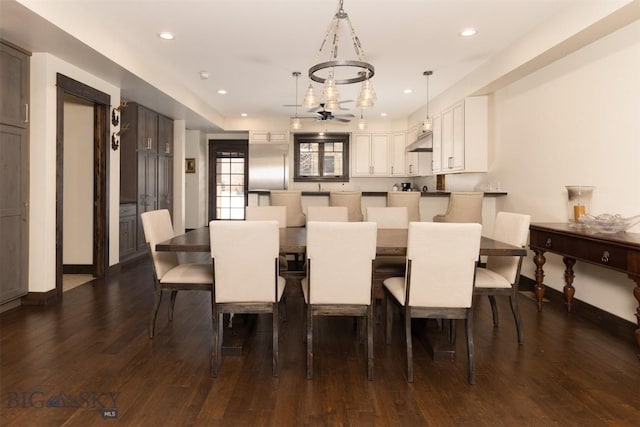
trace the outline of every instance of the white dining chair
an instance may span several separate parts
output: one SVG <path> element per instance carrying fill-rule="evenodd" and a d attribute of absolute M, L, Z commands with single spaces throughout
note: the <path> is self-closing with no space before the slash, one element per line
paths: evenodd
<path fill-rule="evenodd" d="M 285 206 L 246 206 L 245 211 L 245 220 L 274 220 L 278 221 L 279 228 L 285 228 L 287 223 L 287 215 L 286 217 L 287 209 Z"/>
<path fill-rule="evenodd" d="M 372 265 L 376 251 L 377 230 L 374 222 L 312 222 L 307 223 L 307 243 L 306 276 L 301 282 L 305 305 L 307 353 L 307 379 L 313 378 L 313 321 L 315 316 L 352 316 L 365 317 L 367 326 L 367 376 L 369 380 L 373 379 L 374 354 L 373 349 L 372 274 Z"/>
<path fill-rule="evenodd" d="M 403 206 L 407 208 L 408 222 L 421 221 L 420 207 L 421 193 L 417 191 L 392 191 L 387 194 L 387 207 L 401 207 Z"/>
<path fill-rule="evenodd" d="M 171 218 L 168 210 L 163 210 L 148 211 L 141 214 L 141 220 L 146 241 L 151 259 L 154 282 L 154 300 L 149 327 L 149 337 L 153 339 L 155 332 L 155 325 L 163 291 L 170 291 L 169 320 L 173 320 L 174 307 L 178 291 L 187 290 L 206 291 L 211 293 L 213 302 L 213 296 L 212 292 L 213 280 L 210 263 L 180 263 L 177 252 L 162 252 L 156 251 L 156 244 L 165 241 L 174 237 L 174 233 Z"/>
<path fill-rule="evenodd" d="M 375 222 L 378 228 L 393 229 L 404 229 L 408 228 L 408 209 L 405 207 L 367 207 L 366 212 L 367 216 L 366 217 L 367 221 Z"/>
<path fill-rule="evenodd" d="M 213 320 L 214 327 L 213 333 L 212 376 L 217 376 L 220 367 L 223 336 L 223 314 L 228 313 L 272 313 L 272 366 L 273 376 L 278 376 L 278 324 L 278 304 L 282 297 L 285 285 L 285 279 L 279 275 L 278 266 L 279 242 L 279 229 L 277 221 L 259 220 L 261 221 L 210 221 L 209 226 L 214 285 Z"/>
<path fill-rule="evenodd" d="M 348 208 L 343 206 L 309 206 L 307 209 L 307 222 L 314 221 L 337 222 L 346 222 L 349 220 L 348 215 Z"/>
<path fill-rule="evenodd" d="M 518 342 L 521 346 L 524 342 L 522 323 L 518 302 L 518 288 L 523 256 L 487 256 L 486 268 L 477 268 L 474 295 L 487 295 L 491 304 L 494 327 L 498 327 L 499 322 L 497 305 L 495 300 L 495 296 L 508 296 L 512 313 L 515 320 Z M 526 245 L 529 232 L 530 215 L 506 212 L 499 212 L 496 217 L 492 238 L 515 246 L 522 247 Z"/>
<path fill-rule="evenodd" d="M 445 223 L 413 222 L 409 224 L 407 250 L 407 272 L 405 276 L 385 279 L 383 283 L 385 288 L 387 305 L 386 316 L 386 342 L 390 344 L 393 318 L 392 302 L 398 306 L 403 315 L 407 358 L 407 381 L 414 382 L 411 325 L 411 318 L 464 319 L 467 342 L 468 370 L 468 383 L 475 384 L 472 303 L 475 269 L 480 246 L 481 225 L 474 223 Z"/>

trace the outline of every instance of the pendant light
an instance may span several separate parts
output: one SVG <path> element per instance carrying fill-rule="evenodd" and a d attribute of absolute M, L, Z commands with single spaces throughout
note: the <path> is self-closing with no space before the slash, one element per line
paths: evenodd
<path fill-rule="evenodd" d="M 295 130 L 299 130 L 302 127 L 300 118 L 298 116 L 298 80 L 301 73 L 296 71 L 291 74 L 295 77 L 296 84 L 295 95 L 295 117 L 291 119 L 291 129 Z"/>
<path fill-rule="evenodd" d="M 430 71 L 424 71 L 422 75 L 426 76 L 427 83 L 426 88 L 427 86 L 426 97 L 426 113 L 422 128 L 424 132 L 428 132 L 432 131 L 432 121 L 429 115 L 429 76 L 433 74 L 433 71 L 428 70 Z"/>

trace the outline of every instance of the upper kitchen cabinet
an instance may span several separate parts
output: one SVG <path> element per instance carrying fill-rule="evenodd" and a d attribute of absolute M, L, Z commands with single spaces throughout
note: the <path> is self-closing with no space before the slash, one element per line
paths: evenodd
<path fill-rule="evenodd" d="M 435 160 L 437 139 L 440 147 L 440 168 L 434 163 L 434 172 L 441 173 L 476 172 L 486 172 L 488 167 L 487 156 L 488 134 L 488 107 L 487 96 L 466 98 L 443 111 L 440 116 L 440 138 L 434 137 L 434 158 Z"/>
<path fill-rule="evenodd" d="M 9 45 L 4 43 L 0 43 L 0 93 L 2 94 L 0 98 L 0 123 L 21 128 L 27 128 L 29 117 L 29 106 L 28 102 L 29 90 L 29 75 L 30 55 Z"/>
<path fill-rule="evenodd" d="M 352 176 L 358 177 L 390 176 L 390 169 L 389 154 L 391 141 L 390 134 L 370 134 L 356 134 L 353 136 L 352 163 Z"/>
<path fill-rule="evenodd" d="M 442 173 L 442 124 L 441 115 L 437 115 L 432 118 L 432 173 L 437 174 Z"/>
<path fill-rule="evenodd" d="M 173 153 L 174 124 L 172 119 L 159 115 L 158 118 L 158 133 L 157 137 L 158 141 L 158 154 L 172 157 Z"/>
<path fill-rule="evenodd" d="M 285 130 L 286 131 L 250 131 L 250 143 L 288 143 L 289 139 L 289 132 Z"/>
<path fill-rule="evenodd" d="M 391 142 L 389 155 L 390 165 L 390 176 L 401 176 L 403 177 L 407 175 L 406 168 L 406 137 L 404 132 L 399 133 L 395 133 L 391 135 Z"/>

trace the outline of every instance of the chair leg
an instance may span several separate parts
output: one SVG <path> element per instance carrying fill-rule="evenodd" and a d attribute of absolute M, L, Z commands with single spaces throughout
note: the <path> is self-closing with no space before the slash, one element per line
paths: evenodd
<path fill-rule="evenodd" d="M 474 350 L 473 335 L 473 316 L 472 309 L 467 309 L 466 314 L 465 325 L 467 342 L 468 364 L 468 380 L 469 384 L 475 384 Z"/>
<path fill-rule="evenodd" d="M 219 324 L 222 322 L 222 314 L 218 315 L 217 309 L 215 303 L 213 293 L 212 296 L 212 324 L 213 328 L 212 341 L 211 371 L 211 377 L 217 377 L 219 366 L 219 346 L 218 344 L 221 340 Z"/>
<path fill-rule="evenodd" d="M 413 382 L 413 368 L 412 345 L 411 320 L 411 308 L 406 305 L 404 314 L 405 316 L 405 327 L 406 345 L 407 367 L 407 381 L 411 383 Z"/>
<path fill-rule="evenodd" d="M 498 310 L 496 302 L 495 297 L 494 295 L 488 295 L 488 299 L 489 299 L 492 311 L 493 321 L 494 327 L 498 327 L 499 323 L 499 319 Z"/>
<path fill-rule="evenodd" d="M 175 302 L 177 295 L 177 291 L 173 290 L 175 291 L 171 291 L 170 297 L 169 312 L 169 321 L 172 321 L 173 319 Z"/>
<path fill-rule="evenodd" d="M 218 323 L 216 320 L 216 305 L 215 296 L 212 289 L 211 294 L 211 329 L 213 332 L 211 335 L 211 376 L 214 377 L 218 375 L 218 372 L 216 368 L 216 350 L 218 347 L 218 336 L 217 331 Z"/>
<path fill-rule="evenodd" d="M 149 327 L 149 338 L 153 338 L 155 333 L 155 325 L 159 308 L 161 302 L 162 296 L 162 291 L 158 288 L 157 288 L 154 295 L 154 305 L 152 309 L 151 317 Z"/>
<path fill-rule="evenodd" d="M 307 332 L 306 336 L 307 342 L 307 379 L 312 379 L 313 375 L 313 319 L 311 305 L 307 305 L 307 314 L 306 318 L 307 328 Z"/>
<path fill-rule="evenodd" d="M 393 317 L 393 311 L 391 305 L 391 300 L 390 296 L 386 293 L 385 300 L 385 307 L 386 305 L 385 314 L 385 324 L 386 322 L 385 331 L 385 341 L 387 345 L 391 342 L 392 327 Z"/>
<path fill-rule="evenodd" d="M 519 345 L 524 345 L 524 339 L 522 327 L 522 321 L 520 313 L 519 306 L 517 299 L 517 295 L 513 295 L 509 297 L 511 308 L 514 318 L 516 325 L 518 340 Z"/>
<path fill-rule="evenodd" d="M 451 344 L 455 345 L 457 338 L 457 323 L 456 319 L 449 319 L 448 321 L 449 335 L 449 339 Z"/>
<path fill-rule="evenodd" d="M 221 364 L 222 348 L 223 337 L 224 321 L 223 313 L 217 313 L 217 339 L 216 352 L 215 369 L 216 377 L 220 369 Z"/>
<path fill-rule="evenodd" d="M 373 338 L 373 327 L 374 307 L 373 303 L 368 307 L 367 312 L 367 364 L 368 380 L 373 380 L 374 374 L 374 361 Z"/>
<path fill-rule="evenodd" d="M 276 377 L 278 376 L 278 370 L 279 348 L 278 344 L 279 340 L 279 318 L 278 314 L 279 308 L 279 302 L 274 302 L 272 311 L 273 311 L 272 327 L 273 353 L 273 376 Z"/>

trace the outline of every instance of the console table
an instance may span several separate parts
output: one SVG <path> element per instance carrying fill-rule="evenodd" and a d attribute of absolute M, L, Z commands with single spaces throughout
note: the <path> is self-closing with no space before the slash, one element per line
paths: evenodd
<path fill-rule="evenodd" d="M 635 282 L 633 293 L 638 303 L 635 314 L 638 324 L 635 334 L 636 343 L 640 346 L 640 234 L 620 232 L 611 234 L 597 233 L 590 229 L 573 227 L 567 223 L 538 223 L 530 225 L 530 247 L 535 254 L 533 260 L 536 266 L 535 276 L 536 282 L 535 292 L 537 300 L 537 310 L 541 311 L 545 288 L 543 284 L 544 273 L 543 268 L 545 261 L 544 253 L 549 252 L 561 255 L 566 268 L 564 274 L 565 283 L 564 290 L 567 311 L 571 313 L 572 301 L 575 291 L 573 284 L 574 276 L 573 267 L 577 259 L 586 262 L 625 273 Z"/>

